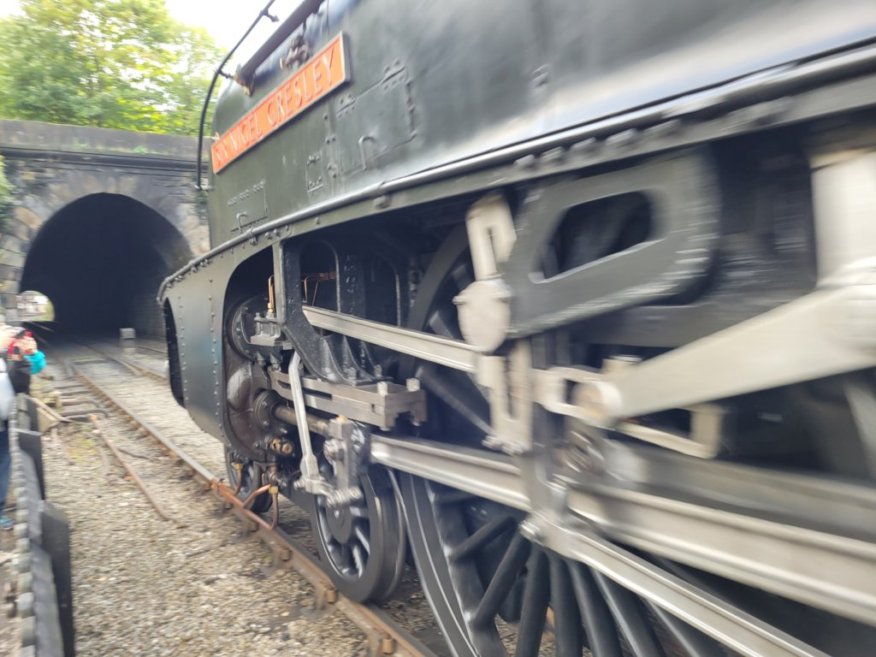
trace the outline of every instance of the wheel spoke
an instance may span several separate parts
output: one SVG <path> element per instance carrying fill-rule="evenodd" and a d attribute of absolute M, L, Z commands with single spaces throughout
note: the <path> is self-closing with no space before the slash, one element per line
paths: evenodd
<path fill-rule="evenodd" d="M 556 657 L 580 657 L 582 648 L 581 619 L 570 581 L 568 568 L 564 560 L 552 554 L 549 558 L 550 572 L 551 606 L 554 612 L 555 621 L 556 649 Z"/>
<path fill-rule="evenodd" d="M 341 563 L 342 555 L 340 544 L 330 538 L 326 543 L 326 548 L 329 555 L 333 562 L 337 563 Z"/>
<path fill-rule="evenodd" d="M 369 539 L 359 524 L 354 525 L 354 533 L 356 537 L 361 544 L 365 551 L 365 552 L 370 554 L 371 549 Z"/>
<path fill-rule="evenodd" d="M 550 595 L 547 555 L 541 550 L 536 550 L 529 559 L 528 571 L 524 587 L 523 606 L 518 631 L 515 657 L 537 657 L 543 636 Z"/>
<path fill-rule="evenodd" d="M 663 609 L 646 601 L 647 606 L 666 628 L 678 644 L 687 652 L 690 657 L 724 657 L 725 652 L 718 643 L 681 620 Z"/>
<path fill-rule="evenodd" d="M 470 500 L 475 499 L 475 496 L 470 492 L 447 488 L 433 493 L 432 498 L 435 504 L 444 506 L 451 505 Z"/>
<path fill-rule="evenodd" d="M 580 564 L 574 564 L 570 569 L 572 577 L 572 582 L 578 605 L 581 611 L 586 632 L 593 657 L 622 657 L 622 650 L 616 625 L 610 611 L 603 598 L 598 591 L 588 568 Z"/>
<path fill-rule="evenodd" d="M 469 284 L 473 282 L 474 278 L 472 267 L 468 258 L 465 258 L 454 266 L 450 274 L 450 279 L 452 279 L 456 288 L 456 292 L 460 292 L 466 288 Z"/>
<path fill-rule="evenodd" d="M 428 326 L 435 334 L 452 339 L 458 340 L 462 339 L 455 316 L 448 308 L 442 306 L 429 317 Z"/>
<path fill-rule="evenodd" d="M 488 418 L 488 411 L 483 397 L 476 387 L 466 375 L 442 368 L 425 365 L 417 371 L 422 384 L 426 388 L 484 434 L 489 434 L 493 431 Z"/>
<path fill-rule="evenodd" d="M 361 546 L 355 545 L 352 548 L 352 555 L 356 573 L 357 576 L 361 576 L 364 571 L 365 567 L 365 557 L 363 556 Z"/>
<path fill-rule="evenodd" d="M 478 605 L 472 620 L 473 626 L 482 626 L 492 621 L 505 598 L 512 587 L 528 557 L 531 545 L 517 533 L 510 543 L 498 566 L 495 574 L 486 590 L 482 599 Z"/>
<path fill-rule="evenodd" d="M 632 593 L 621 587 L 598 572 L 594 571 L 593 575 L 599 588 L 606 600 L 619 628 L 629 644 L 633 654 L 637 657 L 662 657 L 664 653 L 636 597 Z"/>
<path fill-rule="evenodd" d="M 514 518 L 510 516 L 505 516 L 492 519 L 491 521 L 481 527 L 453 549 L 450 555 L 450 560 L 457 561 L 470 557 L 478 550 L 509 529 L 514 526 Z"/>

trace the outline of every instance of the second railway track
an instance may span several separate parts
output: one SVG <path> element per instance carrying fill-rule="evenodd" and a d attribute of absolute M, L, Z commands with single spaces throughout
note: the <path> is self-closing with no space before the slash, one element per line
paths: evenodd
<path fill-rule="evenodd" d="M 364 636 L 360 646 L 349 654 L 435 656 L 429 645 L 441 646 L 441 639 L 427 618 L 428 610 L 421 595 L 411 611 L 405 601 L 394 600 L 383 608 L 372 605 L 361 605 L 340 596 L 312 553 L 307 536 L 301 537 L 301 530 L 309 525 L 305 514 L 290 503 L 282 504 L 279 526 L 273 528 L 271 516 L 263 517 L 250 512 L 222 480 L 224 463 L 221 446 L 211 437 L 194 428 L 185 411 L 173 404 L 165 386 L 148 371 L 152 369 L 110 353 L 106 346 L 88 347 L 80 345 L 54 354 L 66 362 L 78 384 L 64 383 L 68 396 L 82 397 L 81 390 L 87 389 L 110 416 L 97 421 L 96 438 L 102 433 L 135 436 L 134 441 L 119 440 L 114 447 L 144 483 L 162 515 L 166 516 L 165 530 L 171 532 L 192 522 L 191 514 L 162 508 L 162 500 L 169 495 L 180 496 L 180 479 L 194 479 L 198 488 L 186 483 L 189 495 L 210 491 L 226 509 L 243 522 L 243 535 L 254 533 L 270 548 L 273 568 L 280 571 L 291 569 L 301 574 L 313 588 L 313 602 L 308 613 L 322 613 L 335 608 L 349 619 Z M 330 643 L 308 648 L 307 654 L 322 655 L 347 654 L 329 647 Z M 416 637 L 399 622 L 410 610 L 414 616 L 413 625 L 425 639 Z M 282 585 L 278 582 L 271 589 L 275 594 Z M 257 616 L 259 605 L 255 600 L 253 609 Z M 127 428 L 119 429 L 119 422 L 126 423 Z M 185 472 L 181 478 L 179 467 Z"/>

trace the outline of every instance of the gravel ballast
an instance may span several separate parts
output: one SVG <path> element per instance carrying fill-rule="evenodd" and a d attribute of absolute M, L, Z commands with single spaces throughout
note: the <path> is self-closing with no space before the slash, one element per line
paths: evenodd
<path fill-rule="evenodd" d="M 161 453 L 148 437 L 135 438 L 130 426 L 120 418 L 111 417 L 100 422 L 102 432 L 112 439 L 161 503 L 171 520 L 163 521 L 134 484 L 123 477 L 124 472 L 88 424 L 65 424 L 46 435 L 44 448 L 49 498 L 67 513 L 71 523 L 77 653 L 80 657 L 200 655 L 247 656 L 289 655 L 357 656 L 367 654 L 364 637 L 350 621 L 330 608 L 314 611 L 312 589 L 296 572 L 275 568 L 269 551 L 239 523 L 221 511 L 220 504 Z M 168 392 L 143 380 L 137 384 L 139 412 L 160 409 L 159 415 L 172 425 L 175 440 L 215 469 L 223 461 L 221 444 L 195 427 L 183 409 L 179 409 Z"/>

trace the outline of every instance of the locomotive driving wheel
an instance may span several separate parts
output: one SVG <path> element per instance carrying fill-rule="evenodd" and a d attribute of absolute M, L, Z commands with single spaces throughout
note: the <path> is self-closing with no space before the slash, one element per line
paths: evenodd
<path fill-rule="evenodd" d="M 689 657 L 715 657 L 734 654 L 692 627 L 643 600 L 594 569 L 550 551 L 521 535 L 521 514 L 497 504 L 405 474 L 400 482 L 409 512 L 411 543 L 422 581 L 455 657 L 535 657 L 539 655 L 580 656 L 586 646 L 593 657 L 661 657 L 668 654 Z M 437 590 L 454 591 L 454 595 L 433 595 Z"/>
<path fill-rule="evenodd" d="M 536 657 L 549 654 L 561 657 L 722 657 L 744 655 L 856 656 L 873 639 L 873 628 L 603 539 L 596 528 L 587 528 L 612 557 L 645 565 L 656 576 L 651 581 L 612 579 L 604 569 L 559 554 L 546 547 L 521 511 L 403 472 L 399 481 L 410 544 L 422 585 L 454 657 Z M 488 402 L 474 382 L 459 373 L 430 364 L 410 363 L 400 374 L 420 377 L 424 387 L 431 392 L 430 422 L 425 437 L 480 448 L 489 428 Z M 409 327 L 459 339 L 459 328 L 452 299 L 474 279 L 464 233 L 453 233 L 434 257 L 412 312 Z M 736 620 L 740 632 L 755 623 L 764 641 L 761 649 L 734 651 L 734 624 L 725 631 L 720 642 L 697 628 L 705 629 L 696 616 L 678 617 L 655 603 L 654 584 L 658 580 L 691 589 Z M 777 654 L 770 646 L 782 646 Z"/>
<path fill-rule="evenodd" d="M 357 601 L 384 599 L 391 595 L 399 581 L 404 567 L 406 545 L 400 509 L 388 472 L 381 468 L 372 468 L 358 476 L 362 495 L 360 499 L 346 504 L 330 505 L 324 495 L 314 495 L 310 517 L 312 529 L 322 561 L 335 585 L 342 594 Z M 331 466 L 323 460 L 320 471 L 329 483 L 335 483 Z"/>
<path fill-rule="evenodd" d="M 243 456 L 226 446 L 225 455 L 226 470 L 230 487 L 237 491 L 238 499 L 245 500 L 262 485 L 263 468 L 253 461 Z M 272 506 L 272 496 L 268 491 L 255 496 L 249 508 L 255 513 L 261 514 L 267 512 Z"/>

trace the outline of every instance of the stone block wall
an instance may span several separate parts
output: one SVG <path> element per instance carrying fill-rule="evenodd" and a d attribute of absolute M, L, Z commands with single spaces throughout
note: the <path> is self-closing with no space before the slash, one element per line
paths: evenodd
<path fill-rule="evenodd" d="M 15 300 L 25 263 L 29 251 L 44 225 L 65 208 L 78 200 L 93 194 L 114 194 L 127 197 L 150 208 L 172 225 L 184 238 L 193 256 L 209 250 L 208 227 L 203 206 L 198 202 L 195 181 L 196 140 L 186 137 L 141 134 L 115 130 L 53 125 L 35 122 L 0 121 L 0 150 L 6 162 L 6 175 L 12 185 L 14 201 L 10 219 L 0 229 L 0 302 L 5 306 L 7 319 L 14 319 Z M 144 328 L 154 329 L 155 320 L 144 310 Z"/>

